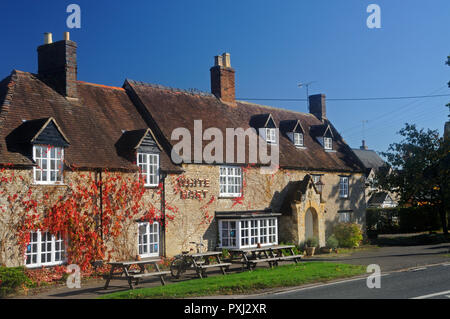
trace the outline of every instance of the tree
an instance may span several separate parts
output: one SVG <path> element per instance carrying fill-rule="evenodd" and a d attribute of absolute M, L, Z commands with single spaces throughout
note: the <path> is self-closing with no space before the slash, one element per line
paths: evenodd
<path fill-rule="evenodd" d="M 399 202 L 402 206 L 406 204 L 416 206 L 428 205 L 432 209 L 437 209 L 439 212 L 444 233 L 448 234 L 447 221 L 447 216 L 449 194 L 450 190 L 448 186 L 449 180 L 449 144 L 440 137 L 438 131 L 434 130 L 418 130 L 415 125 L 406 124 L 398 133 L 404 138 L 401 142 L 391 144 L 386 152 L 382 152 L 382 156 L 386 157 L 389 170 L 379 170 L 376 178 L 378 186 L 383 190 L 396 192 L 400 198 Z"/>

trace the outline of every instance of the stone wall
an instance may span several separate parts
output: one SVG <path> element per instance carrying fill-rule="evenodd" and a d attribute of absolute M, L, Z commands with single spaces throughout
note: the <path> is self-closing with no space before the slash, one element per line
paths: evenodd
<path fill-rule="evenodd" d="M 289 182 L 303 180 L 306 174 L 322 174 L 323 190 L 322 197 L 323 207 L 318 211 L 321 222 L 320 235 L 320 244 L 324 244 L 325 238 L 331 234 L 333 225 L 338 221 L 338 210 L 353 210 L 353 221 L 364 224 L 364 215 L 365 209 L 363 181 L 361 174 L 352 174 L 349 179 L 349 199 L 339 199 L 339 173 L 334 173 L 279 170 L 275 175 L 262 175 L 258 167 L 246 169 L 244 173 L 244 194 L 242 203 L 234 199 L 219 197 L 219 165 L 184 165 L 185 174 L 179 175 L 168 175 L 165 185 L 166 215 L 173 215 L 173 220 L 168 220 L 164 241 L 162 243 L 161 255 L 172 256 L 195 247 L 190 242 L 203 242 L 209 250 L 217 249 L 218 241 L 217 221 L 213 218 L 216 211 L 238 211 L 271 208 L 276 212 L 281 212 L 280 208 Z M 64 180 L 66 185 L 54 186 L 32 185 L 32 169 L 7 171 L 6 175 L 14 172 L 24 177 L 24 181 L 7 187 L 2 184 L 2 190 L 6 193 L 0 196 L 0 205 L 6 205 L 6 194 L 14 194 L 26 184 L 37 197 L 50 190 L 55 198 L 65 192 L 72 181 L 79 181 L 80 175 L 88 172 L 64 172 Z M 123 235 L 108 244 L 109 248 L 114 247 L 116 252 L 112 259 L 132 258 L 137 255 L 137 239 L 138 231 L 136 219 L 125 222 Z M 8 232 L 3 225 L 0 230 L 1 245 L 0 262 L 9 266 L 23 265 L 23 257 L 16 242 L 16 234 Z M 286 223 L 284 215 L 279 221 L 279 241 L 290 241 L 294 238 L 301 238 L 301 227 L 304 222 L 301 216 Z M 143 199 L 147 206 L 153 205 L 159 209 L 161 204 L 160 196 L 157 189 L 147 189 Z M 3 222 L 17 215 L 7 211 L 1 215 Z M 191 179 L 180 186 L 178 182 L 182 178 Z"/>
<path fill-rule="evenodd" d="M 206 179 L 210 180 L 209 187 L 185 187 L 181 189 L 190 190 L 208 191 L 206 196 L 202 200 L 194 199 L 182 199 L 179 193 L 173 192 L 173 186 L 179 176 L 169 176 L 166 185 L 166 200 L 179 209 L 179 214 L 168 225 L 166 235 L 166 256 L 172 256 L 190 248 L 195 248 L 188 242 L 197 242 L 201 240 L 209 249 L 216 249 L 218 240 L 217 220 L 213 219 L 210 223 L 205 221 L 205 210 L 209 216 L 213 216 L 215 211 L 231 211 L 254 210 L 269 208 L 279 211 L 286 191 L 286 185 L 291 181 L 303 180 L 306 174 L 322 174 L 323 190 L 323 214 L 321 218 L 323 222 L 323 238 L 328 237 L 331 233 L 333 226 L 338 220 L 338 211 L 345 210 L 353 210 L 352 220 L 362 225 L 365 221 L 364 214 L 365 208 L 363 175 L 359 174 L 348 174 L 279 170 L 275 175 L 262 175 L 258 168 L 250 168 L 244 175 L 245 184 L 244 188 L 244 197 L 241 204 L 232 199 L 219 197 L 219 166 L 209 165 L 186 165 L 182 168 L 185 170 L 184 177 L 192 179 Z M 346 200 L 339 198 L 339 187 L 340 175 L 349 176 L 349 196 Z M 280 223 L 279 237 L 280 241 L 291 238 L 294 231 L 288 229 Z M 211 196 L 215 197 L 214 201 L 205 209 L 200 209 L 211 200 Z M 322 239 L 320 244 L 325 244 Z"/>

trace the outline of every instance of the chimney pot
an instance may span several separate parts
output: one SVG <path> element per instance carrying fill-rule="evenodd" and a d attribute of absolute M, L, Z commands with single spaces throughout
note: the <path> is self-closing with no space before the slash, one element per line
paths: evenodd
<path fill-rule="evenodd" d="M 70 32 L 64 32 L 64 40 L 66 41 L 70 41 Z"/>
<path fill-rule="evenodd" d="M 46 32 L 45 34 L 44 32 L 44 44 L 51 44 L 53 42 L 52 39 L 52 33 L 50 33 Z"/>
<path fill-rule="evenodd" d="M 227 68 L 231 68 L 231 64 L 230 55 L 229 53 L 224 53 L 222 54 L 223 66 Z"/>
<path fill-rule="evenodd" d="M 217 56 L 215 56 L 215 66 L 223 66 L 223 59 L 221 55 Z"/>
<path fill-rule="evenodd" d="M 224 54 L 215 57 L 215 65 L 210 69 L 211 77 L 211 91 L 216 97 L 220 99 L 224 102 L 235 103 L 235 70 L 231 68 L 230 57 L 230 53 L 222 53 Z"/>
<path fill-rule="evenodd" d="M 362 144 L 360 148 L 362 150 L 368 150 L 368 146 L 365 144 L 365 140 L 362 140 Z"/>

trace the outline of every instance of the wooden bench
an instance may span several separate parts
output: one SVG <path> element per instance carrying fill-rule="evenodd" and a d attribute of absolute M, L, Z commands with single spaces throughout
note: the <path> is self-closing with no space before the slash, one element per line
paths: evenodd
<path fill-rule="evenodd" d="M 161 271 L 158 266 L 160 259 L 158 258 L 143 259 L 145 260 L 134 261 L 110 262 L 111 268 L 109 274 L 105 277 L 106 281 L 104 289 L 107 289 L 111 280 L 115 278 L 122 278 L 122 275 L 125 274 L 125 278 L 128 282 L 130 289 L 134 289 L 133 282 L 137 285 L 140 279 L 147 277 L 155 276 L 159 276 L 162 285 L 165 285 L 164 275 L 170 274 L 170 271 Z M 148 265 L 153 265 L 155 272 L 147 272 L 145 268 Z M 133 270 L 129 268 L 134 265 L 138 266 L 140 270 Z M 119 274 L 113 272 L 116 270 L 121 270 Z"/>
<path fill-rule="evenodd" d="M 224 263 L 220 258 L 222 252 L 211 251 L 209 252 L 192 254 L 191 257 L 193 261 L 194 267 L 197 273 L 200 278 L 207 277 L 206 269 L 218 267 L 221 271 L 224 276 L 226 273 L 224 268 L 228 269 L 231 263 Z M 207 259 L 210 257 L 216 258 L 216 263 L 210 263 Z"/>
<path fill-rule="evenodd" d="M 277 264 L 279 260 L 279 257 L 272 257 L 268 258 L 252 259 L 249 259 L 247 263 L 250 265 L 251 264 L 255 269 L 256 264 L 263 262 L 267 262 L 271 268 L 273 268 L 273 264 Z"/>
<path fill-rule="evenodd" d="M 159 276 L 161 281 L 162 285 L 166 285 L 165 284 L 164 276 L 169 274 L 172 272 L 168 271 L 159 271 L 155 272 L 143 273 L 130 274 L 129 277 L 135 279 L 136 279 L 136 286 L 138 283 L 139 279 L 147 277 L 155 276 Z M 133 286 L 132 289 L 134 288 Z"/>
<path fill-rule="evenodd" d="M 278 261 L 290 260 L 294 260 L 295 263 L 298 263 L 298 259 L 299 260 L 303 258 L 303 255 L 288 255 L 290 256 L 286 256 L 276 257 L 280 260 Z"/>

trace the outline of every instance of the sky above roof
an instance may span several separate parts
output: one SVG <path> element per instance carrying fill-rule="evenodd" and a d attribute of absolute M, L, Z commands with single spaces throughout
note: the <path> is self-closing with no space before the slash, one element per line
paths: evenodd
<path fill-rule="evenodd" d="M 54 41 L 60 40 L 64 31 L 71 31 L 71 39 L 78 43 L 78 80 L 120 87 L 126 78 L 186 89 L 194 88 L 210 92 L 209 68 L 213 65 L 213 57 L 224 52 L 231 53 L 231 64 L 236 70 L 236 97 L 241 98 L 306 98 L 305 89 L 296 87 L 299 82 L 316 81 L 309 87 L 310 94 L 323 93 L 329 98 L 347 98 L 413 96 L 450 93 L 446 84 L 450 79 L 450 67 L 443 64 L 450 53 L 450 30 L 449 26 L 450 2 L 446 0 L 420 1 L 385 0 L 311 1 L 265 1 L 259 0 L 235 1 L 84 1 L 0 1 L 0 33 L 2 40 L 0 55 L 0 78 L 4 78 L 14 69 L 37 72 L 37 46 L 43 43 L 43 32 L 52 32 Z M 445 105 L 450 100 L 449 96 L 421 99 L 369 101 L 327 101 L 327 115 L 351 147 L 358 147 L 363 137 L 363 121 L 367 121 L 364 136 L 370 149 L 385 151 L 390 143 L 400 140 L 396 133 L 405 122 L 415 123 L 420 127 L 436 129 L 442 134 L 448 111 Z M 68 29 L 66 8 L 71 2 L 81 6 L 81 29 Z M 368 29 L 366 7 L 373 2 L 381 7 L 381 29 Z M 306 102 L 256 101 L 258 103 L 306 112 Z"/>

